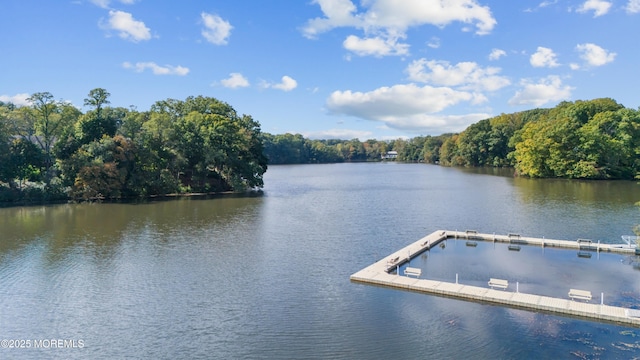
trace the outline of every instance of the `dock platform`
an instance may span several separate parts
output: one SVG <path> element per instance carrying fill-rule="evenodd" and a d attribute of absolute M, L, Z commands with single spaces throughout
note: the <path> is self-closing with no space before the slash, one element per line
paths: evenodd
<path fill-rule="evenodd" d="M 438 230 L 353 274 L 349 279 L 354 282 L 406 290 L 469 301 L 473 301 L 527 310 L 547 313 L 640 328 L 640 310 L 574 300 L 551 297 L 525 293 L 452 283 L 399 275 L 396 270 L 412 259 L 449 238 L 498 242 L 527 245 L 585 250 L 585 241 L 570 241 L 523 237 L 517 234 L 499 235 L 478 233 L 474 231 L 456 231 Z M 594 244 L 590 241 L 589 250 L 635 255 L 635 248 L 606 244 Z"/>

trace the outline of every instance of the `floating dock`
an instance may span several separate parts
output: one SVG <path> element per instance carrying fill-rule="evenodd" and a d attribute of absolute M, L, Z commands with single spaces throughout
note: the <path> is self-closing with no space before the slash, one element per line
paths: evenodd
<path fill-rule="evenodd" d="M 508 243 L 515 245 L 526 245 L 575 249 L 579 251 L 588 251 L 607 252 L 634 255 L 638 254 L 636 248 L 624 245 L 602 244 L 585 239 L 573 241 L 523 237 L 518 234 L 499 235 L 478 233 L 470 230 L 461 232 L 457 231 L 438 230 L 350 276 L 350 280 L 354 282 L 382 286 L 459 299 L 547 313 L 640 328 L 640 310 L 604 305 L 602 301 L 598 304 L 587 301 L 557 298 L 496 289 L 439 281 L 400 275 L 398 269 L 403 265 L 448 238 Z"/>

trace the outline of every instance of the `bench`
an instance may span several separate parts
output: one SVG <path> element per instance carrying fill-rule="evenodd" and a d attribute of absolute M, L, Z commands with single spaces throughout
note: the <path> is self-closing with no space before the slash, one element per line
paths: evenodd
<path fill-rule="evenodd" d="M 406 267 L 404 271 L 404 274 L 407 276 L 414 276 L 418 277 L 420 276 L 422 271 L 420 268 Z"/>
<path fill-rule="evenodd" d="M 492 278 L 489 279 L 488 285 L 493 289 L 494 287 L 497 288 L 504 290 L 505 289 L 508 287 L 508 282 L 507 280 Z"/>
<path fill-rule="evenodd" d="M 592 296 L 590 291 L 579 290 L 575 289 L 570 289 L 568 295 L 572 300 L 577 299 L 588 301 L 592 300 Z"/>

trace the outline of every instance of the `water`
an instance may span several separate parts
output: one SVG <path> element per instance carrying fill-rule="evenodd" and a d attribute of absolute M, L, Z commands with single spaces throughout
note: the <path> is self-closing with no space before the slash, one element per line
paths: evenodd
<path fill-rule="evenodd" d="M 280 359 L 469 358 L 640 358 L 640 330 L 352 283 L 349 275 L 437 229 L 463 230 L 564 239 L 584 238 L 617 243 L 640 219 L 635 202 L 640 200 L 640 187 L 632 182 L 592 182 L 521 179 L 475 171 L 414 164 L 377 163 L 269 167 L 263 196 L 242 197 L 191 198 L 142 204 L 82 204 L 0 209 L 0 339 L 31 341 L 31 348 L 0 348 L 0 358 L 33 359 L 53 358 Z M 614 300 L 638 306 L 638 286 L 625 271 L 610 277 L 612 291 L 624 289 Z M 82 340 L 82 348 L 33 348 L 33 341 L 44 339 Z M 562 269 L 536 268 L 546 282 Z M 532 265 L 524 262 L 517 275 L 525 278 Z M 504 262 L 503 258 L 487 255 L 494 267 Z M 609 262 L 593 258 L 585 261 L 603 265 Z M 628 269 L 633 259 L 618 260 Z M 538 291 L 561 291 L 539 285 Z M 544 260 L 556 260 L 548 252 Z"/>

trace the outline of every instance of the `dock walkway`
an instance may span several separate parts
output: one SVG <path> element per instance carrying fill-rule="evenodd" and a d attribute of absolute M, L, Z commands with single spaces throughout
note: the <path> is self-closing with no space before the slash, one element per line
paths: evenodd
<path fill-rule="evenodd" d="M 574 248 L 580 250 L 585 248 L 584 242 L 545 239 L 522 237 L 516 234 L 503 235 L 487 234 L 480 234 L 474 231 L 459 232 L 455 231 L 438 230 L 350 276 L 351 281 L 407 290 L 470 301 L 475 301 L 534 311 L 546 312 L 559 315 L 570 316 L 640 328 L 640 314 L 639 310 L 572 300 L 488 288 L 403 276 L 393 272 L 405 263 L 444 240 L 448 238 L 467 239 L 512 243 L 514 239 L 520 244 L 535 245 L 547 247 Z M 606 244 L 592 245 L 595 251 L 613 252 L 634 255 L 635 249 Z"/>

